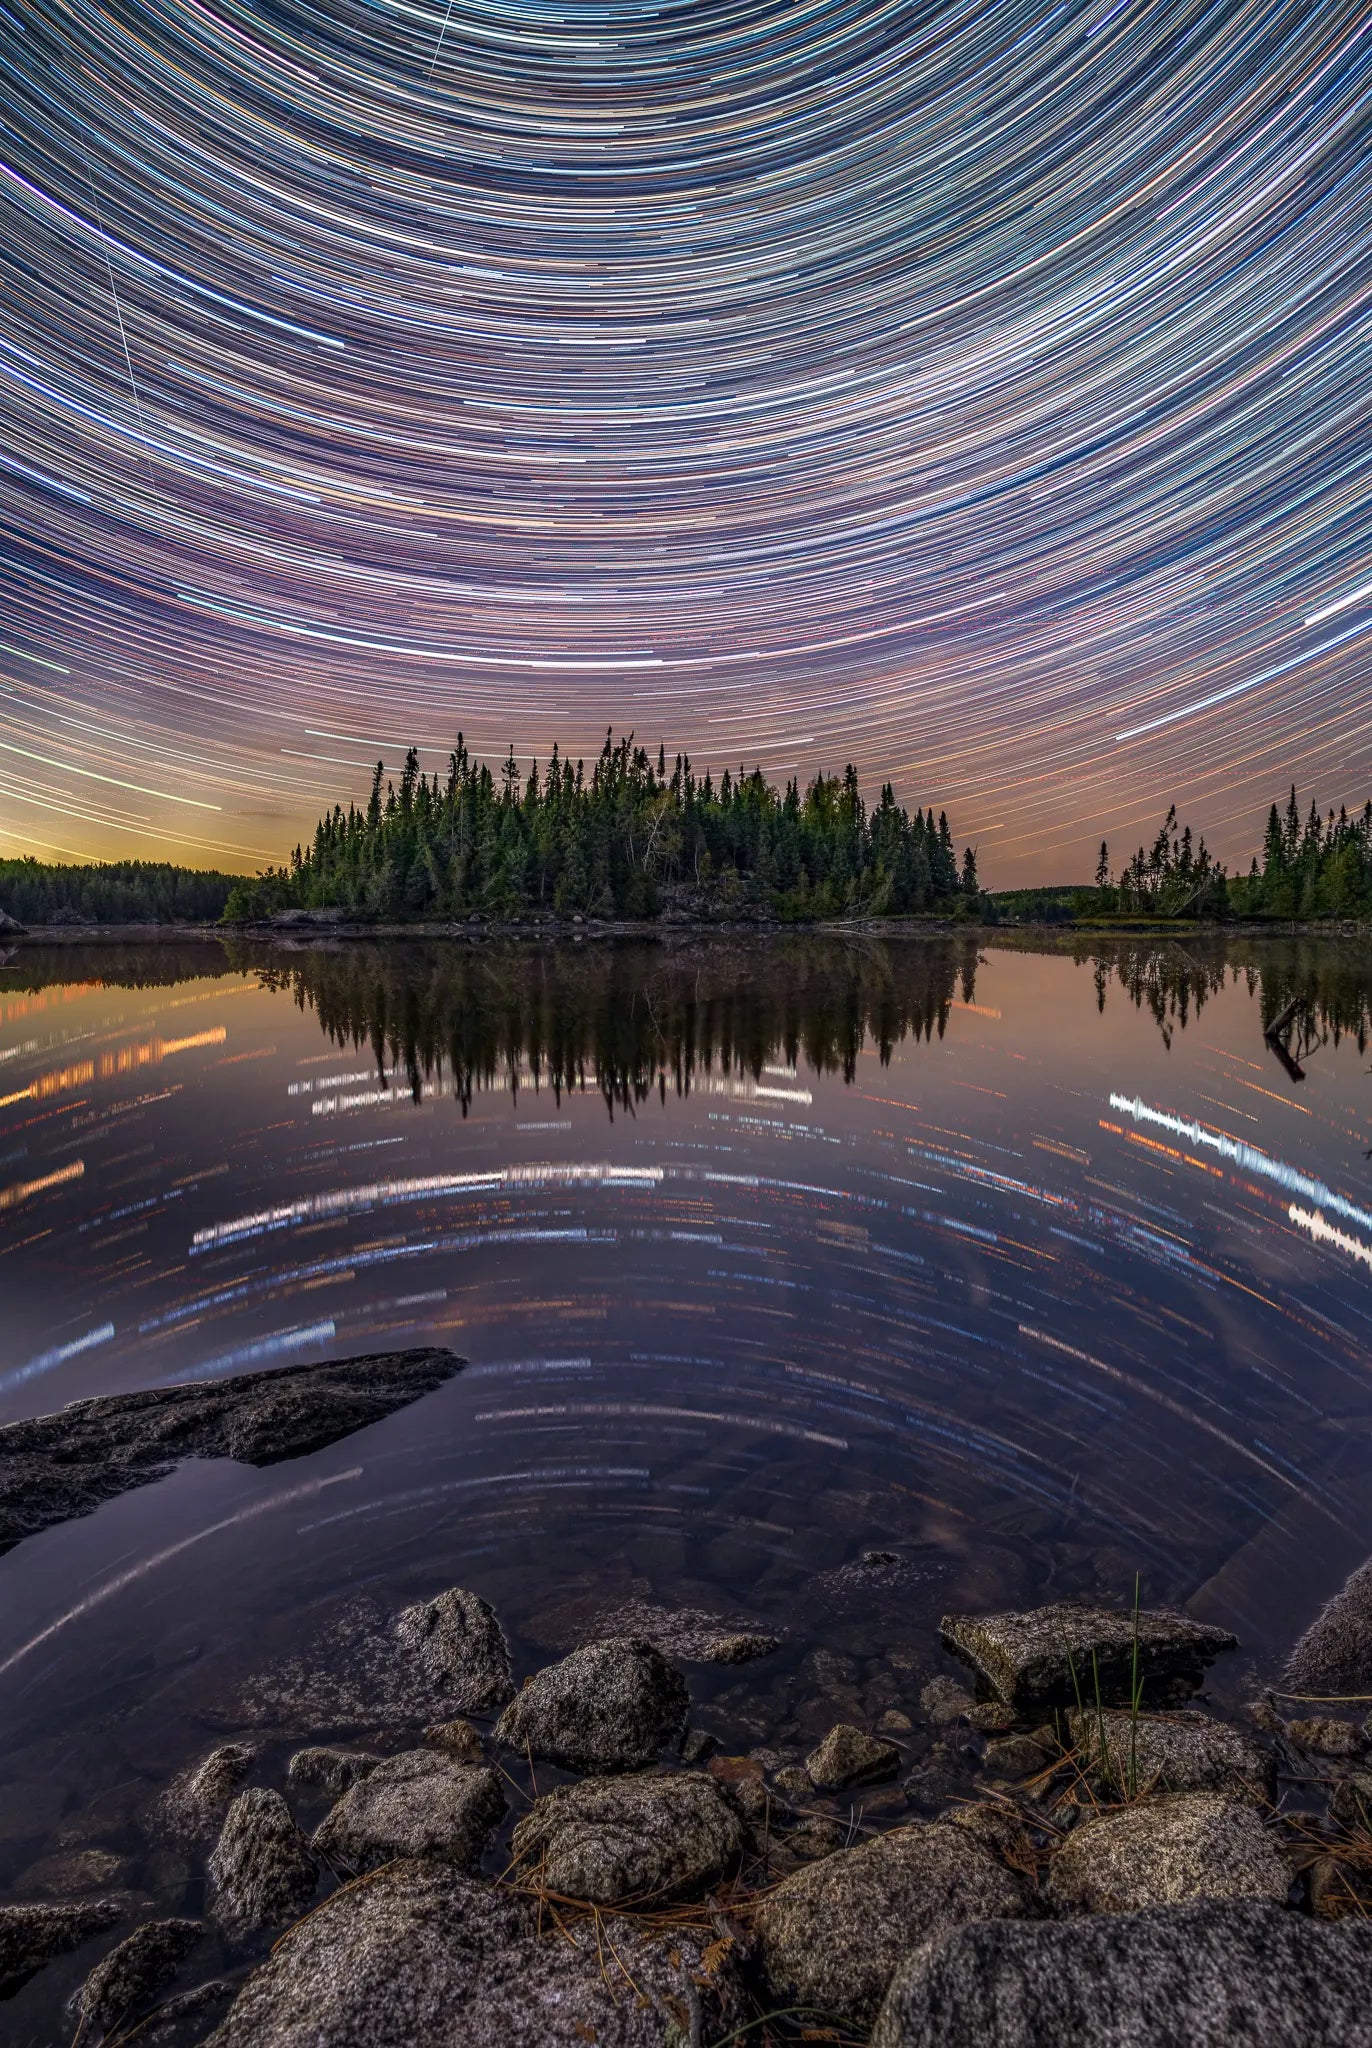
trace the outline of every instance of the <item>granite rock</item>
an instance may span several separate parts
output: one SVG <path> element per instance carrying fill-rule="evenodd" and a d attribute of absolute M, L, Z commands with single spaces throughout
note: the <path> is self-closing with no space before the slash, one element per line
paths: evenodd
<path fill-rule="evenodd" d="M 689 1698 L 683 1676 L 646 1639 L 623 1636 L 589 1644 L 536 1674 L 506 1708 L 495 1730 L 499 1740 L 512 1749 L 584 1774 L 640 1769 L 656 1761 L 664 1750 L 679 1743 L 685 1730 Z"/>
<path fill-rule="evenodd" d="M 345 1792 L 314 1833 L 313 1850 L 338 1869 L 361 1873 L 396 1858 L 439 1857 L 464 1866 L 477 1862 L 507 1806 L 497 1773 L 488 1767 L 463 1765 L 436 1750 L 407 1751 L 385 1761 Z"/>
<path fill-rule="evenodd" d="M 667 1776 L 631 1775 L 587 1779 L 540 1798 L 514 1831 L 514 1853 L 527 1863 L 537 1863 L 540 1883 L 558 1895 L 603 1906 L 642 1904 L 703 1893 L 736 1865 L 745 1845 L 740 1817 L 708 1776 L 675 1772 Z"/>
<path fill-rule="evenodd" d="M 1251 1804 L 1213 1791 L 1148 1798 L 1079 1823 L 1059 1846 L 1049 1867 L 1046 1894 L 1057 1912 L 1128 1912 L 1200 1899 L 1245 1898 L 1285 1903 L 1294 1872 L 1274 1836 Z"/>
<path fill-rule="evenodd" d="M 1080 1693 L 1098 1694 L 1104 1706 L 1130 1703 L 1137 1618 L 1131 1612 L 1060 1603 L 1029 1611 L 945 1616 L 940 1627 L 945 1646 L 975 1671 L 981 1683 L 1017 1714 L 1026 1715 L 1048 1707 L 1072 1705 Z M 1226 1631 L 1169 1610 L 1143 1610 L 1137 1617 L 1138 1670 L 1145 1701 L 1170 1701 L 1195 1691 L 1216 1655 L 1236 1647 L 1236 1639 Z"/>

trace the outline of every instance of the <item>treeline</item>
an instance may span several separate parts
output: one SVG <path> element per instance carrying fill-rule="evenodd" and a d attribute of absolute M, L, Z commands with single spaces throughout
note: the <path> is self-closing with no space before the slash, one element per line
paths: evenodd
<path fill-rule="evenodd" d="M 220 872 L 191 870 L 166 863 L 134 861 L 93 864 L 45 864 L 32 858 L 0 859 L 0 908 L 26 926 L 121 924 L 215 923 L 222 917 L 238 878 Z"/>
<path fill-rule="evenodd" d="M 1360 920 L 1372 917 L 1372 800 L 1352 816 L 1345 808 L 1322 815 L 1314 801 L 1303 819 L 1293 784 L 1284 814 L 1275 802 L 1270 807 L 1261 853 L 1253 856 L 1248 874 L 1231 877 L 1210 855 L 1203 837 L 1196 841 L 1189 825 L 1179 831 L 1173 805 L 1150 848 L 1141 846 L 1116 877 L 1112 876 L 1108 844 L 1102 841 L 1093 891 L 1073 891 L 1070 908 L 1075 916 L 1111 914 L 1166 917 Z"/>
<path fill-rule="evenodd" d="M 444 780 L 422 774 L 412 748 L 397 787 L 378 761 L 366 809 L 334 807 L 287 866 L 236 886 L 229 901 L 228 918 L 246 921 L 286 910 L 339 910 L 375 919 L 503 918 L 533 914 L 614 919 L 773 917 L 785 920 L 920 913 L 973 914 L 981 901 L 974 850 L 957 855 L 946 816 L 898 805 L 889 783 L 869 810 L 853 768 L 779 791 L 756 770 L 697 778 L 688 755 L 667 758 L 608 735 L 590 772 L 554 751 L 544 770 L 521 771 L 512 750 L 498 777 L 471 757 L 460 734 Z"/>
<path fill-rule="evenodd" d="M 885 1065 L 902 1041 L 943 1038 L 956 1004 L 974 1002 L 978 949 L 974 935 L 940 933 L 915 948 L 876 937 L 847 945 L 788 931 L 765 945 L 721 935 L 677 948 L 634 938 L 598 948 L 368 944 L 261 956 L 252 938 L 229 938 L 229 959 L 273 988 L 288 989 L 338 1047 L 369 1055 L 383 1085 L 406 1088 L 417 1100 L 426 1085 L 449 1091 L 465 1111 L 483 1088 L 548 1088 L 560 1103 L 564 1092 L 598 1090 L 612 1113 L 669 1093 L 685 1096 L 713 1081 L 762 1080 L 774 1063 L 855 1079 L 860 1056 L 869 1047 Z"/>

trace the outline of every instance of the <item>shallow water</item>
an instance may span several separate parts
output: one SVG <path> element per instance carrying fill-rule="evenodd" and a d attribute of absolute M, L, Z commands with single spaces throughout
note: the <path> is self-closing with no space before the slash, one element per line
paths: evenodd
<path fill-rule="evenodd" d="M 720 940 L 532 949 L 486 943 L 313 952 L 24 947 L 0 972 L 0 1421 L 83 1396 L 412 1344 L 448 1344 L 471 1362 L 439 1393 L 323 1453 L 266 1471 L 197 1463 L 0 1558 L 0 1883 L 24 1896 L 24 1870 L 65 1839 L 133 1845 L 140 1811 L 175 1767 L 249 1719 L 254 1682 L 360 1599 L 383 1611 L 462 1582 L 495 1601 L 525 1668 L 580 1638 L 616 1600 L 689 1603 L 790 1627 L 782 1656 L 742 1672 L 694 1674 L 702 1720 L 732 1742 L 803 1743 L 835 1716 L 912 1705 L 948 1605 L 1033 1602 L 1071 1592 L 1186 1601 L 1243 1637 L 1230 1688 L 1272 1660 L 1369 1545 L 1372 1332 L 1372 1086 L 1363 1049 L 1372 967 L 1354 942 L 1032 942 Z M 1297 994 L 1307 1003 L 1274 1050 L 1262 1033 Z M 173 1871 L 158 1897 L 195 1905 L 195 1880 Z M 898 1562 L 853 1571 L 872 1548 Z"/>

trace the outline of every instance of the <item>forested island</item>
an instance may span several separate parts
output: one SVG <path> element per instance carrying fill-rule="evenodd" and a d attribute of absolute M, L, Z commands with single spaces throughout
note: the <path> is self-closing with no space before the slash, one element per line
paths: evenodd
<path fill-rule="evenodd" d="M 554 751 L 545 768 L 521 768 L 512 749 L 497 773 L 471 755 L 460 734 L 444 776 L 423 774 L 411 748 L 397 784 L 378 760 L 366 807 L 334 805 L 285 864 L 248 878 L 140 861 L 83 866 L 0 860 L 0 913 L 26 926 L 225 923 L 238 926 L 309 918 L 373 925 L 539 920 L 698 924 L 932 918 L 962 922 L 1093 923 L 1364 920 L 1372 917 L 1372 800 L 1356 813 L 1300 809 L 1294 785 L 1284 810 L 1272 803 L 1261 847 L 1246 872 L 1230 875 L 1172 806 L 1151 845 L 1141 845 L 1116 873 L 1103 841 L 1092 883 L 987 893 L 972 845 L 957 852 L 946 812 L 899 804 L 889 781 L 869 806 L 854 768 L 777 788 L 757 769 L 698 776 L 687 754 L 668 759 L 609 732 L 591 769 Z"/>

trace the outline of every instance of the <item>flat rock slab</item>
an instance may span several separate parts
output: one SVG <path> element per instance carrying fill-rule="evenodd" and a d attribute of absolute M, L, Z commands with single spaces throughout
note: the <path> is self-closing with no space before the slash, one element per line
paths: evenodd
<path fill-rule="evenodd" d="M 1129 1705 L 1133 1680 L 1136 1618 L 1133 1613 L 1060 1602 L 1031 1611 L 944 1616 L 940 1627 L 945 1646 L 974 1670 L 984 1685 L 1017 1714 L 1027 1715 L 1052 1706 L 1096 1705 L 1097 1693 L 1105 1706 Z M 1213 1658 L 1238 1646 L 1231 1633 L 1170 1610 L 1144 1610 L 1137 1617 L 1138 1670 L 1144 1700 L 1169 1702 L 1196 1690 Z"/>
<path fill-rule="evenodd" d="M 206 1932 L 202 1921 L 174 1918 L 146 1922 L 133 1931 L 97 1964 L 72 2002 L 72 2013 L 81 2029 L 96 2035 L 114 2031 L 121 2021 L 138 2018 L 170 1980 Z"/>
<path fill-rule="evenodd" d="M 592 1774 L 645 1768 L 683 1737 L 689 1701 L 684 1678 L 647 1639 L 621 1636 L 588 1645 L 537 1673 L 509 1704 L 496 1727 L 497 1738 L 512 1749 L 577 1772 Z"/>
<path fill-rule="evenodd" d="M 878 1782 L 897 1776 L 901 1763 L 901 1752 L 894 1744 L 882 1740 L 851 1724 L 835 1724 L 821 1744 L 805 1758 L 805 1769 L 814 1787 L 821 1792 L 837 1793 L 851 1786 Z"/>
<path fill-rule="evenodd" d="M 459 1371 L 463 1361 L 447 1350 L 428 1348 L 241 1375 L 212 1383 L 179 1385 L 76 1402 L 56 1413 L 0 1428 L 0 1554 L 42 1529 L 91 1512 L 108 1499 L 165 1476 L 181 1459 L 222 1457 L 261 1467 L 324 1448 L 429 1393 Z"/>
<path fill-rule="evenodd" d="M 1330 1696 L 1372 1695 L 1372 1559 L 1353 1573 L 1296 1644 L 1286 1664 L 1283 1683 L 1291 1693 Z"/>
<path fill-rule="evenodd" d="M 728 1966 L 706 1974 L 699 1944 L 675 1931 L 669 1947 L 646 1941 L 623 1921 L 585 1919 L 539 1937 L 536 1914 L 518 1897 L 431 1862 L 400 1862 L 365 1883 L 340 1892 L 285 1937 L 243 1988 L 205 2048 L 587 2048 L 676 2048 L 693 2038 L 693 2004 L 706 2040 L 721 2039 L 743 2016 Z"/>
<path fill-rule="evenodd" d="M 1135 1717 L 1115 1709 L 1101 1712 L 1073 1710 L 1069 1718 L 1072 1741 L 1085 1768 L 1100 1782 L 1108 1783 L 1118 1792 L 1138 1793 L 1216 1790 L 1262 1802 L 1272 1796 L 1275 1758 L 1243 1730 L 1197 1713 Z"/>
<path fill-rule="evenodd" d="M 113 1924 L 123 1909 L 116 1900 L 96 1900 L 78 1904 L 26 1904 L 0 1905 L 0 1999 L 11 1996 L 48 1961 L 75 1948 Z"/>
<path fill-rule="evenodd" d="M 680 1773 L 666 1776 L 622 1776 L 588 1779 L 540 1798 L 515 1829 L 514 1855 L 534 1868 L 541 1887 L 562 1897 L 605 1906 L 656 1903 L 689 1894 L 700 1895 L 736 1865 L 745 1847 L 741 1818 L 708 1776 Z"/>
<path fill-rule="evenodd" d="M 1372 2048 L 1372 1926 L 1353 1920 L 1330 1926 L 1270 1905 L 1209 1903 L 1060 1923 L 996 1921 L 961 1928 L 909 1958 L 896 1973 L 872 2036 L 872 2048 L 1096 2048 L 1346 2048 Z"/>
<path fill-rule="evenodd" d="M 404 1610 L 395 1622 L 397 1639 L 449 1701 L 453 1713 L 485 1712 L 505 1703 L 514 1691 L 509 1646 L 492 1607 L 474 1593 L 455 1587 L 427 1603 Z"/>
<path fill-rule="evenodd" d="M 860 1847 L 831 1855 L 791 1875 L 764 1898 L 754 1918 L 762 1966 L 776 2006 L 803 2006 L 860 2023 L 872 2021 L 895 1968 L 912 1947 L 963 1921 L 1018 1914 L 1026 1910 L 1027 1888 L 967 1830 L 940 1823 L 913 1823 L 872 1839 Z"/>
<path fill-rule="evenodd" d="M 1078 1824 L 1057 1850 L 1049 1869 L 1046 1894 L 1059 1912 L 1129 1912 L 1201 1899 L 1247 1898 L 1285 1904 L 1294 1869 L 1252 1804 L 1210 1791 L 1143 1800 Z"/>
<path fill-rule="evenodd" d="M 386 1760 L 347 1790 L 317 1829 L 312 1841 L 315 1851 L 336 1866 L 354 1873 L 366 1872 L 397 1857 L 440 1857 L 464 1866 L 476 1863 L 507 1807 L 498 1774 L 489 1767 L 462 1764 L 433 1749 L 408 1751 Z"/>
<path fill-rule="evenodd" d="M 261 1928 L 281 1925 L 295 1918 L 312 1901 L 318 1877 L 318 1862 L 278 1791 L 257 1786 L 239 1794 L 230 1805 L 218 1843 L 208 1862 L 213 1917 L 231 1938 L 241 1938 Z"/>

